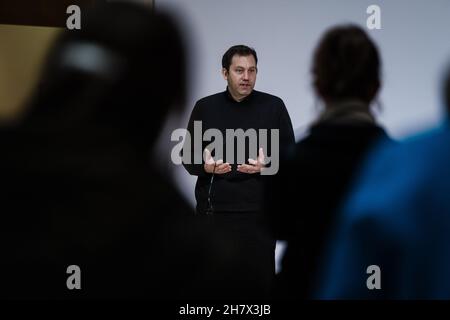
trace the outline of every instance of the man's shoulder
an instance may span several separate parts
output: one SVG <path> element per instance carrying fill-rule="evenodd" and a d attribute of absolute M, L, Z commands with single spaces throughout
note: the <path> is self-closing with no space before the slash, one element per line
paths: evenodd
<path fill-rule="evenodd" d="M 280 104 L 284 104 L 283 100 L 279 97 L 265 92 L 254 90 L 254 96 L 258 99 L 259 99 L 272 103 Z"/>

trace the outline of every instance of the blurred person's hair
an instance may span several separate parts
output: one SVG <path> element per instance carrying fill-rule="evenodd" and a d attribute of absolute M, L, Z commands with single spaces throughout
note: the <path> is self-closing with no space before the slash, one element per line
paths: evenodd
<path fill-rule="evenodd" d="M 446 109 L 448 114 L 450 115 L 450 65 L 449 65 L 445 76 L 444 85 L 444 96 Z"/>
<path fill-rule="evenodd" d="M 312 66 L 313 86 L 316 94 L 326 102 L 337 102 L 350 99 L 357 99 L 369 104 L 375 98 L 380 86 L 380 72 L 381 60 L 376 46 L 363 29 L 355 25 L 344 25 L 332 28 L 327 31 L 321 39 L 315 51 Z"/>
<path fill-rule="evenodd" d="M 232 59 L 235 55 L 240 56 L 248 56 L 253 55 L 253 56 L 255 60 L 255 64 L 257 65 L 258 60 L 256 51 L 254 49 L 244 45 L 236 45 L 231 47 L 224 53 L 224 54 L 222 58 L 222 67 L 228 71 L 230 66 L 232 62 Z"/>
<path fill-rule="evenodd" d="M 65 30 L 51 48 L 41 79 L 37 87 L 28 115 L 28 120 L 37 118 L 62 127 L 77 127 L 86 123 L 113 128 L 132 141 L 148 145 L 155 139 L 171 106 L 181 106 L 185 97 L 185 52 L 181 35 L 175 23 L 168 15 L 154 12 L 151 8 L 135 3 L 114 2 L 102 4 L 90 11 L 83 14 L 81 30 Z"/>

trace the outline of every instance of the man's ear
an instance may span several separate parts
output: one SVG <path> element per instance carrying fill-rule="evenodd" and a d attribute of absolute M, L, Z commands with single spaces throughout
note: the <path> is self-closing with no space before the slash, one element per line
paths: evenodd
<path fill-rule="evenodd" d="M 228 72 L 227 69 L 223 68 L 222 69 L 222 74 L 224 79 L 227 80 L 228 76 Z"/>

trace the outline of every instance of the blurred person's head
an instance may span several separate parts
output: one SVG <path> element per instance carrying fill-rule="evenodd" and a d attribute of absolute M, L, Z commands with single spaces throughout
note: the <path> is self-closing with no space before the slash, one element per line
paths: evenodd
<path fill-rule="evenodd" d="M 222 73 L 224 78 L 227 82 L 229 92 L 236 101 L 240 101 L 251 94 L 256 82 L 257 70 L 257 55 L 255 50 L 245 45 L 237 45 L 228 49 L 222 57 Z"/>
<path fill-rule="evenodd" d="M 444 95 L 446 110 L 447 110 L 447 114 L 450 115 L 450 65 L 447 70 L 447 71 L 444 82 Z"/>
<path fill-rule="evenodd" d="M 181 105 L 185 97 L 185 51 L 180 34 L 172 19 L 166 15 L 154 12 L 148 7 L 134 3 L 114 2 L 101 5 L 89 12 L 83 13 L 81 30 L 65 30 L 52 47 L 28 117 L 37 118 L 53 124 L 57 123 L 60 128 L 78 128 L 87 124 L 115 131 L 131 142 L 147 145 L 153 143 L 172 105 Z"/>
<path fill-rule="evenodd" d="M 314 53 L 312 68 L 313 86 L 316 93 L 327 105 L 343 102 L 347 100 L 357 100 L 368 105 L 375 98 L 380 87 L 380 69 L 381 63 L 379 54 L 376 46 L 363 29 L 354 25 L 345 25 L 332 28 L 326 32 L 320 41 Z"/>

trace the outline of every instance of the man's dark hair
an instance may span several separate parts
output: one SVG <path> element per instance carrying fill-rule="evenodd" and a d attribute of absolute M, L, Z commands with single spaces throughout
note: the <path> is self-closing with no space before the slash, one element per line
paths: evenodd
<path fill-rule="evenodd" d="M 256 65 L 257 65 L 258 60 L 256 52 L 254 49 L 244 45 L 236 45 L 231 47 L 227 50 L 223 56 L 222 61 L 222 67 L 228 71 L 232 61 L 233 56 L 235 55 L 242 56 L 246 56 L 253 55 Z"/>
<path fill-rule="evenodd" d="M 380 72 L 381 60 L 376 46 L 363 29 L 355 25 L 344 25 L 335 27 L 327 31 L 320 41 L 315 51 L 312 68 L 313 84 L 315 90 L 318 95 L 326 101 L 331 101 L 335 102 L 347 99 L 359 99 L 368 103 L 373 100 L 380 86 Z"/>

